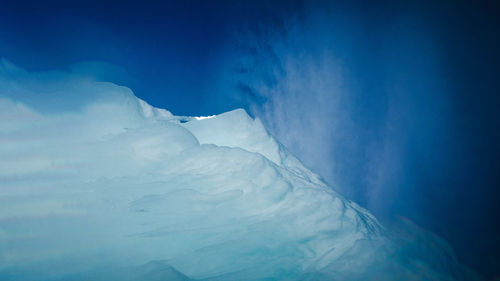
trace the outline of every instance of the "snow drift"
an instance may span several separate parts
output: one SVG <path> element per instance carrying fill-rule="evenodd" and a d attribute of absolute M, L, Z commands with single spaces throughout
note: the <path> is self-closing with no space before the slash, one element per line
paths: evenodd
<path fill-rule="evenodd" d="M 0 64 L 0 280 L 317 280 L 471 280 L 475 277 L 458 262 L 445 242 L 409 223 L 400 233 L 388 231 L 367 211 L 338 194 L 304 166 L 269 134 L 258 119 L 253 119 L 240 109 L 207 118 L 176 116 L 166 110 L 155 108 L 135 97 L 129 89 L 109 83 L 93 81 L 77 75 L 59 72 L 29 73 L 3 60 Z"/>

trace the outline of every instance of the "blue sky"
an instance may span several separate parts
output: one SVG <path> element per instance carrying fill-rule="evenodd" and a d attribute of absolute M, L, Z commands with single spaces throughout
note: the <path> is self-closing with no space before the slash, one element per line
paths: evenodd
<path fill-rule="evenodd" d="M 177 1 L 164 3 L 61 1 L 24 3 L 11 1 L 4 4 L 0 10 L 0 56 L 30 71 L 60 70 L 80 73 L 129 87 L 139 97 L 158 107 L 166 108 L 178 115 L 210 115 L 241 107 L 262 120 L 271 132 L 313 170 L 317 172 L 337 190 L 369 209 L 388 224 L 397 216 L 407 217 L 449 241 L 462 261 L 488 276 L 498 275 L 500 257 L 499 192 L 500 127 L 497 112 L 500 104 L 499 89 L 499 7 L 492 1 L 410 1 L 403 3 L 396 1 L 324 1 L 312 2 L 290 1 Z"/>

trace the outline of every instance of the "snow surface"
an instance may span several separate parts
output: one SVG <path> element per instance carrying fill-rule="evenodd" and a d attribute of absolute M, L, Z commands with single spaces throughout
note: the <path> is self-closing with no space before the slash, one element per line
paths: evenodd
<path fill-rule="evenodd" d="M 400 232 L 387 231 L 369 212 L 338 194 L 304 166 L 267 132 L 260 121 L 252 118 L 242 109 L 204 118 L 176 116 L 164 109 L 155 108 L 135 97 L 129 89 L 112 84 L 92 81 L 62 73 L 30 74 L 4 61 L 0 65 L 0 280 L 338 280 L 475 280 L 473 274 L 459 264 L 446 243 L 437 237 L 407 222 Z"/>

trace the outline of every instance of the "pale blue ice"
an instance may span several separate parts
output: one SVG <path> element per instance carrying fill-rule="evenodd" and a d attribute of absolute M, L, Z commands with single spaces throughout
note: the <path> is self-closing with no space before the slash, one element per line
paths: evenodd
<path fill-rule="evenodd" d="M 0 66 L 0 280 L 244 280 L 475 280 L 474 275 L 459 263 L 446 242 L 408 222 L 402 220 L 399 231 L 387 230 L 369 212 L 337 193 L 303 165 L 266 131 L 261 122 L 240 109 L 209 117 L 176 116 L 166 110 L 155 108 L 135 97 L 128 88 L 62 72 L 30 73 L 2 60 Z"/>

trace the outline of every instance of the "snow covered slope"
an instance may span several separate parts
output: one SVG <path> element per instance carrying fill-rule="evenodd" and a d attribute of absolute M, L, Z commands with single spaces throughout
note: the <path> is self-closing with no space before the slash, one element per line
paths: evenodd
<path fill-rule="evenodd" d="M 20 71 L 4 63 L 0 68 L 0 213 L 0 280 L 317 280 L 472 280 L 473 276 L 457 262 L 445 242 L 409 224 L 407 233 L 390 233 L 367 211 L 338 194 L 307 169 L 269 134 L 258 119 L 253 119 L 240 109 L 207 118 L 176 116 L 165 110 L 154 108 L 134 96 L 129 89 L 111 84 L 73 79 L 70 87 L 56 75 L 50 80 Z M 79 100 L 74 108 L 60 107 L 58 103 L 74 102 L 73 89 L 88 92 L 90 96 Z M 42 97 L 31 97 L 37 91 Z"/>

